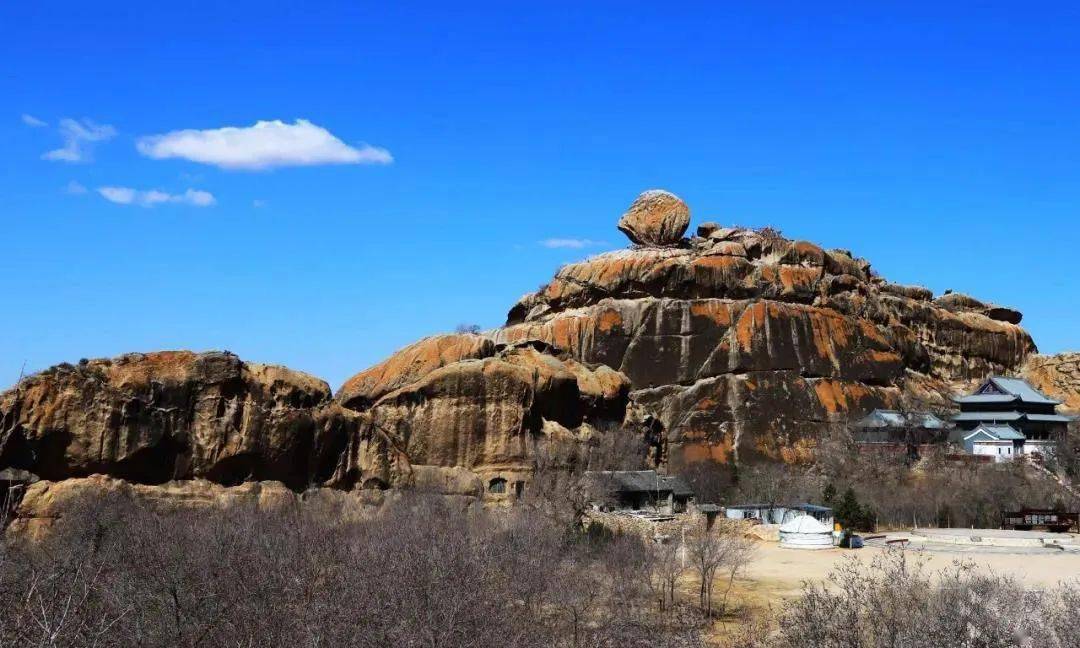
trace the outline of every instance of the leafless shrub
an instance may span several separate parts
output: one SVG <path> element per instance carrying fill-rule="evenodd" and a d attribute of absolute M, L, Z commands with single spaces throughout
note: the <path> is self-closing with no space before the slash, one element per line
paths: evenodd
<path fill-rule="evenodd" d="M 753 543 L 739 534 L 735 525 L 724 520 L 718 522 L 712 530 L 691 536 L 687 548 L 691 564 L 699 580 L 699 603 L 702 611 L 707 619 L 711 619 L 713 615 L 714 590 L 718 576 L 724 576 L 725 586 L 720 612 L 721 616 L 726 613 L 728 597 L 736 575 L 750 560 L 753 554 Z"/>
<path fill-rule="evenodd" d="M 978 571 L 961 562 L 935 575 L 900 550 L 876 557 L 869 565 L 851 559 L 840 564 L 830 576 L 828 583 L 805 585 L 802 597 L 794 601 L 778 616 L 772 635 L 759 631 L 745 638 L 739 645 L 778 648 L 810 646 L 884 648 L 902 646 L 906 648 L 1021 646 L 1056 648 L 1077 645 L 1074 631 L 1076 615 L 1080 610 L 1080 586 L 1068 583 L 1048 591 L 1029 591 L 1013 578 Z"/>
<path fill-rule="evenodd" d="M 482 331 L 482 327 L 478 324 L 472 323 L 461 323 L 456 326 L 455 332 L 459 334 L 478 334 Z"/>
<path fill-rule="evenodd" d="M 118 497 L 89 498 L 69 506 L 48 535 L 34 543 L 11 535 L 0 548 L 0 646 L 360 646 L 538 647 L 543 646 L 699 646 L 695 627 L 666 627 L 656 614 L 649 591 L 648 551 L 636 538 L 616 536 L 596 544 L 583 535 L 568 536 L 563 525 L 525 510 L 497 513 L 451 505 L 441 498 L 417 495 L 399 497 L 368 518 L 340 517 L 331 508 L 296 505 L 267 511 L 239 505 L 221 510 L 159 512 Z"/>

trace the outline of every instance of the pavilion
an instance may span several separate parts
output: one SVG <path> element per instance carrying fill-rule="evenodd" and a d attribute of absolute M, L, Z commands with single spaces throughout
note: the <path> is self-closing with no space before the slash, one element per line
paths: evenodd
<path fill-rule="evenodd" d="M 952 417 L 958 429 L 955 436 L 967 437 L 974 432 L 980 432 L 965 441 L 980 440 L 991 442 L 990 436 L 997 437 L 993 443 L 1014 446 L 1013 454 L 1051 454 L 1056 443 L 1064 434 L 1072 417 L 1059 414 L 1055 409 L 1062 403 L 1043 394 L 1022 379 L 993 376 L 984 381 L 972 394 L 953 398 L 960 408 L 960 413 Z"/>

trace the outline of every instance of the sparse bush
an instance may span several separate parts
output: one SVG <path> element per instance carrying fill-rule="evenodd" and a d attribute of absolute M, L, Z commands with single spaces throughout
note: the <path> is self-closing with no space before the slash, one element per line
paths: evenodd
<path fill-rule="evenodd" d="M 563 527 L 526 511 L 491 513 L 475 507 L 452 507 L 439 497 L 402 495 L 366 520 L 308 504 L 267 511 L 239 505 L 222 510 L 158 512 L 121 498 L 91 498 L 71 506 L 49 534 L 37 543 L 10 537 L 0 548 L 0 646 L 438 646 L 459 647 L 700 646 L 694 627 L 666 627 L 651 603 L 647 551 L 636 538 L 609 535 L 591 542 L 567 538 Z"/>
<path fill-rule="evenodd" d="M 805 646 L 883 648 L 911 648 L 1025 646 L 1053 648 L 1077 645 L 1074 629 L 1080 606 L 1080 586 L 1069 582 L 1049 591 L 1028 590 L 1011 577 L 986 573 L 961 562 L 937 574 L 928 573 L 924 565 L 899 549 L 876 557 L 870 564 L 845 559 L 830 576 L 827 583 L 806 584 L 800 597 L 788 605 L 774 621 L 772 635 L 759 629 L 737 645 L 765 648 L 801 648 Z"/>
<path fill-rule="evenodd" d="M 480 325 L 473 323 L 461 323 L 455 328 L 455 332 L 461 334 L 479 334 L 482 329 Z"/>

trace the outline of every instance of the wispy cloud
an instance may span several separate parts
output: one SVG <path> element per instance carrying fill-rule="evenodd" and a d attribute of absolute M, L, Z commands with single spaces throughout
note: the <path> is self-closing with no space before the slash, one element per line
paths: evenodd
<path fill-rule="evenodd" d="M 21 119 L 24 124 L 31 127 L 38 128 L 44 127 L 48 126 L 47 122 L 39 119 L 31 115 L 25 113 L 21 115 Z"/>
<path fill-rule="evenodd" d="M 92 143 L 109 140 L 116 135 L 116 131 L 111 125 L 99 125 L 88 119 L 78 120 L 65 118 L 59 122 L 59 131 L 64 143 L 63 147 L 44 153 L 41 158 L 48 160 L 70 162 L 84 162 L 92 159 Z"/>
<path fill-rule="evenodd" d="M 263 208 L 267 205 L 267 201 L 260 199 L 254 199 L 252 202 L 252 206 L 257 209 Z"/>
<path fill-rule="evenodd" d="M 251 127 L 229 127 L 201 130 L 190 129 L 143 137 L 136 142 L 137 150 L 145 156 L 155 159 L 179 158 L 232 170 L 260 170 L 278 167 L 335 164 L 390 164 L 394 159 L 388 150 L 367 145 L 350 146 L 324 128 L 302 119 L 297 119 L 292 125 L 281 121 L 259 121 Z"/>
<path fill-rule="evenodd" d="M 86 187 L 80 183 L 73 180 L 68 182 L 64 189 L 65 193 L 73 195 L 79 195 L 86 194 L 88 191 Z"/>
<path fill-rule="evenodd" d="M 566 238 L 550 238 L 538 242 L 541 246 L 554 249 L 561 248 L 580 249 L 590 247 L 595 247 L 607 245 L 605 241 L 594 240 L 590 239 Z"/>
<path fill-rule="evenodd" d="M 157 189 L 145 190 L 138 190 L 128 187 L 104 186 L 97 189 L 98 193 L 107 200 L 114 203 L 125 205 L 135 205 L 143 207 L 152 207 L 162 204 L 184 204 L 199 207 L 208 207 L 216 204 L 216 200 L 212 194 L 201 190 L 189 189 L 181 194 L 171 194 Z"/>

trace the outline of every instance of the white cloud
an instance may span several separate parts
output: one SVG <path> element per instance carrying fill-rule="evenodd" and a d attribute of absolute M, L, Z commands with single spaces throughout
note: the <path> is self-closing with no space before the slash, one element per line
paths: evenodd
<path fill-rule="evenodd" d="M 48 125 L 45 121 L 39 119 L 31 115 L 25 113 L 21 115 L 21 119 L 24 124 L 28 126 L 36 128 L 45 127 Z"/>
<path fill-rule="evenodd" d="M 268 203 L 264 200 L 260 199 L 256 199 L 252 201 L 252 206 L 257 209 L 265 207 Z"/>
<path fill-rule="evenodd" d="M 207 207 L 216 204 L 216 200 L 212 194 L 203 190 L 187 189 L 183 194 L 171 194 L 157 189 L 139 190 L 127 187 L 106 186 L 97 188 L 98 193 L 107 200 L 114 203 L 126 205 L 136 205 L 144 207 L 151 207 L 161 204 L 184 204 L 197 207 Z"/>
<path fill-rule="evenodd" d="M 76 181 L 72 180 L 66 185 L 64 190 L 66 194 L 79 195 L 86 194 L 88 191 L 86 187 L 80 183 Z"/>
<path fill-rule="evenodd" d="M 547 248 L 563 248 L 580 249 L 588 247 L 594 247 L 607 245 L 607 242 L 588 239 L 564 238 L 549 238 L 539 242 L 540 245 Z"/>
<path fill-rule="evenodd" d="M 110 139 L 116 135 L 116 130 L 111 126 L 97 124 L 88 119 L 78 121 L 66 118 L 60 121 L 59 132 L 64 141 L 64 147 L 44 153 L 41 158 L 48 160 L 71 162 L 82 162 L 92 160 L 91 149 L 92 143 Z"/>
<path fill-rule="evenodd" d="M 298 119 L 292 125 L 281 121 L 259 121 L 251 127 L 229 127 L 201 130 L 188 129 L 139 138 L 135 145 L 142 155 L 155 159 L 178 158 L 235 170 L 259 170 L 277 167 L 334 164 L 389 164 L 394 160 L 389 151 L 364 144 L 357 148 L 346 144 L 327 130 L 306 120 Z"/>

